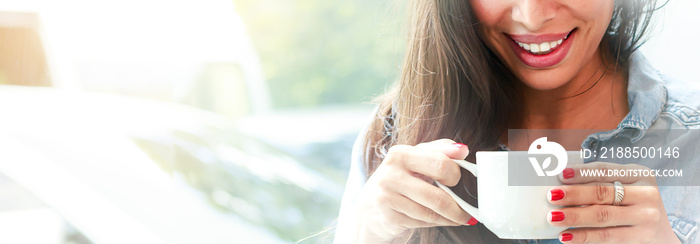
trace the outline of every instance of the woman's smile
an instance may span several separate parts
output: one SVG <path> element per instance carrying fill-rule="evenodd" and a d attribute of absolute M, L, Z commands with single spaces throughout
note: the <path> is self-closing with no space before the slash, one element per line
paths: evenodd
<path fill-rule="evenodd" d="M 507 34 L 505 35 L 511 39 L 510 46 L 515 56 L 525 65 L 535 68 L 545 68 L 557 65 L 566 57 L 571 47 L 575 34 L 575 29 L 568 32 L 556 34 L 540 34 L 542 35 L 524 34 L 519 35 L 513 34 Z"/>
<path fill-rule="evenodd" d="M 521 82 L 533 90 L 546 91 L 563 88 L 559 93 L 572 95 L 587 82 L 589 78 L 597 72 L 603 62 L 602 55 L 604 50 L 598 48 L 613 16 L 614 2 L 610 0 L 570 1 L 505 1 L 471 0 L 471 5 L 479 23 L 478 27 L 482 41 Z"/>

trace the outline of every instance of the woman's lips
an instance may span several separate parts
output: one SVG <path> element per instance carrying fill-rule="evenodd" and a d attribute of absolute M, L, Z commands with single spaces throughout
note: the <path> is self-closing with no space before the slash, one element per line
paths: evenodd
<path fill-rule="evenodd" d="M 545 68 L 553 66 L 561 62 L 567 55 L 575 36 L 576 31 L 575 29 L 570 32 L 559 34 L 529 35 L 508 35 L 511 39 L 510 46 L 516 55 L 525 65 L 536 68 Z"/>

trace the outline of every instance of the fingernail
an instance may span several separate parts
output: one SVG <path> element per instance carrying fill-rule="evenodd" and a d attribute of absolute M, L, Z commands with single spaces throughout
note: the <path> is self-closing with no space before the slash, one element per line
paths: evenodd
<path fill-rule="evenodd" d="M 460 143 L 453 143 L 452 145 L 457 148 L 460 149 L 458 148 L 466 147 L 468 150 L 468 146 L 464 144 Z"/>
<path fill-rule="evenodd" d="M 548 193 L 550 193 L 549 196 L 550 201 L 557 201 L 563 199 L 563 198 L 565 195 L 564 191 L 560 189 L 553 189 Z"/>
<path fill-rule="evenodd" d="M 569 179 L 574 177 L 575 175 L 575 173 L 573 169 L 571 168 L 565 168 L 563 171 L 563 178 L 565 179 Z"/>
<path fill-rule="evenodd" d="M 561 211 L 551 211 L 549 214 L 549 218 L 551 222 L 557 222 L 562 221 L 565 217 L 564 213 Z"/>
<path fill-rule="evenodd" d="M 573 235 L 570 233 L 563 233 L 561 236 L 560 240 L 563 242 L 571 241 L 573 239 Z"/>
<path fill-rule="evenodd" d="M 477 221 L 474 217 L 471 217 L 467 223 L 469 225 L 475 225 L 478 223 L 478 219 Z"/>

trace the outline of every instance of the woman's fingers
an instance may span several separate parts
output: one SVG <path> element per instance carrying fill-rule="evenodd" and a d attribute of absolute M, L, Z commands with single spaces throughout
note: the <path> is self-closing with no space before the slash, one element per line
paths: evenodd
<path fill-rule="evenodd" d="M 391 189 L 420 205 L 421 205 L 433 211 L 428 212 L 418 209 L 412 209 L 418 212 L 410 215 L 422 215 L 421 219 L 422 219 L 428 222 L 434 222 L 440 219 L 439 217 L 441 216 L 453 222 L 458 223 L 463 225 L 467 224 L 471 216 L 459 207 L 457 203 L 443 190 L 433 185 L 414 177 L 406 177 L 401 181 L 397 181 L 392 184 Z M 437 215 L 432 214 L 432 212 L 437 213 Z"/>
<path fill-rule="evenodd" d="M 559 240 L 564 243 L 628 243 L 632 240 L 651 240 L 653 231 L 639 231 L 633 227 L 625 226 L 620 227 L 600 228 L 579 228 L 567 230 L 559 234 Z"/>
<path fill-rule="evenodd" d="M 466 146 L 447 139 L 443 139 L 415 146 L 397 145 L 390 148 L 386 157 L 368 181 L 368 185 L 375 185 L 373 205 L 375 209 L 380 209 L 382 222 L 387 233 L 398 234 L 403 229 L 436 226 L 455 226 L 468 224 L 471 216 L 460 208 L 456 202 L 443 190 L 431 184 L 436 180 L 446 185 L 454 186 L 458 183 L 461 175 L 459 166 L 451 158 L 464 159 L 469 152 Z"/>
<path fill-rule="evenodd" d="M 463 225 L 463 223 L 458 223 L 450 220 L 444 217 L 432 210 L 402 195 L 396 194 L 393 199 L 387 199 L 386 204 L 388 206 L 393 210 L 415 220 L 413 223 L 403 223 L 405 227 L 412 228 L 439 226 L 456 226 Z"/>
<path fill-rule="evenodd" d="M 649 223 L 657 221 L 661 214 L 657 208 L 644 208 L 628 206 L 593 205 L 582 207 L 574 207 L 555 210 L 550 211 L 547 216 L 548 221 L 552 226 L 571 227 L 599 227 L 622 226 L 629 226 Z"/>
<path fill-rule="evenodd" d="M 455 186 L 459 181 L 461 175 L 459 166 L 451 159 L 441 152 L 426 150 L 420 150 L 413 147 L 400 145 L 390 148 L 390 149 L 385 160 L 389 163 L 396 163 L 401 164 L 400 168 L 405 168 L 412 172 L 418 173 L 438 181 L 443 184 L 449 186 Z"/>
<path fill-rule="evenodd" d="M 563 172 L 559 179 L 566 185 L 551 187 L 547 195 L 549 203 L 571 207 L 549 211 L 546 219 L 551 225 L 562 227 L 575 227 L 560 233 L 560 240 L 564 243 L 617 243 L 645 241 L 656 242 L 663 240 L 677 240 L 670 228 L 654 176 L 657 172 L 643 166 L 631 164 L 618 164 L 599 162 L 595 162 L 587 164 L 572 165 Z M 617 181 L 622 182 L 624 191 L 621 206 L 612 206 L 616 193 L 613 183 Z M 669 236 L 657 236 L 661 233 Z"/>
<path fill-rule="evenodd" d="M 380 233 L 385 233 L 382 238 L 388 239 L 392 239 L 396 236 L 400 234 L 407 229 L 413 228 L 417 228 L 430 227 L 435 226 L 435 224 L 429 223 L 410 217 L 403 213 L 396 211 L 386 204 L 378 203 L 374 205 L 376 205 L 378 209 L 382 209 L 377 213 L 371 217 L 382 219 L 381 222 L 384 223 L 393 223 L 391 224 L 381 224 L 377 226 L 374 226 L 372 231 L 378 231 Z M 381 229 L 382 231 L 378 230 Z"/>
<path fill-rule="evenodd" d="M 552 204 L 568 206 L 585 205 L 612 205 L 615 195 L 615 190 L 612 183 L 604 183 L 596 182 L 582 185 L 564 185 L 551 188 L 547 194 L 548 199 Z M 624 185 L 624 197 L 621 204 L 623 206 L 652 201 L 658 197 L 658 191 L 656 187 L 644 185 L 639 185 L 636 183 L 631 185 Z"/>
<path fill-rule="evenodd" d="M 464 159 L 468 156 L 469 152 L 468 146 L 460 143 L 456 143 L 455 141 L 448 139 L 439 139 L 431 142 L 423 143 L 416 145 L 416 148 L 420 150 L 426 150 L 438 152 L 445 154 L 448 157 L 452 159 Z"/>

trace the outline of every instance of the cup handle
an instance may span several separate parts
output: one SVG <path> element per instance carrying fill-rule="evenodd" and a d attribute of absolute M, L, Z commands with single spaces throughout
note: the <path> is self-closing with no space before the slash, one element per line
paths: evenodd
<path fill-rule="evenodd" d="M 466 202 L 458 196 L 448 187 L 436 181 L 437 186 L 439 187 L 449 194 L 457 203 L 462 209 L 478 220 L 482 220 L 480 217 L 478 208 L 472 206 Z M 460 166 L 460 167 L 464 168 L 470 172 L 476 177 L 478 177 L 476 165 L 473 163 L 463 160 L 452 159 L 452 160 Z"/>

